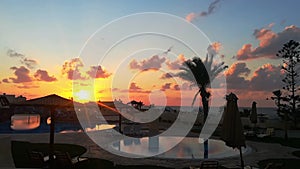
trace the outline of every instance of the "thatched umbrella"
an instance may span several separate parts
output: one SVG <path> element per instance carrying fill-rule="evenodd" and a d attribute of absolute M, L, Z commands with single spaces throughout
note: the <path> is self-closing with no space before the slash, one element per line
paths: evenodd
<path fill-rule="evenodd" d="M 232 93 L 230 93 L 230 94 L 226 96 L 227 104 L 227 105 L 224 111 L 224 115 L 222 127 L 222 133 L 221 138 L 225 143 L 228 146 L 234 148 L 238 148 L 240 152 L 241 163 L 241 167 L 244 168 L 244 164 L 242 155 L 241 146 L 246 147 L 245 142 L 245 137 L 243 133 L 243 129 L 239 112 L 237 102 L 238 99 L 236 95 Z"/>
<path fill-rule="evenodd" d="M 53 155 L 54 149 L 53 147 L 54 143 L 55 123 L 55 119 L 54 114 L 57 108 L 67 108 L 67 107 L 71 108 L 75 105 L 74 104 L 73 100 L 66 99 L 57 95 L 53 94 L 51 95 L 29 100 L 22 102 L 17 103 L 12 106 L 27 106 L 42 107 L 49 108 L 50 110 L 51 123 L 50 124 L 50 132 L 49 149 L 50 147 L 49 158 L 51 162 L 53 159 Z"/>
<path fill-rule="evenodd" d="M 256 104 L 255 100 L 252 104 L 252 108 L 250 116 L 250 120 L 252 124 L 253 122 L 254 126 L 255 126 L 257 122 L 257 111 Z"/>

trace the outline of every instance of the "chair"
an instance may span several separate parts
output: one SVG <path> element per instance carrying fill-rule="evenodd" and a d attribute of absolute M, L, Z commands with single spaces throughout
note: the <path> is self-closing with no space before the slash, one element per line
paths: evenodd
<path fill-rule="evenodd" d="M 258 134 L 257 137 L 261 138 L 270 136 L 274 135 L 274 128 L 267 128 L 265 133 L 261 134 Z"/>
<path fill-rule="evenodd" d="M 274 128 L 267 128 L 266 133 L 266 134 L 270 136 L 274 135 Z"/>
<path fill-rule="evenodd" d="M 201 165 L 200 169 L 218 169 L 219 164 L 218 161 L 203 161 L 201 164 Z"/>

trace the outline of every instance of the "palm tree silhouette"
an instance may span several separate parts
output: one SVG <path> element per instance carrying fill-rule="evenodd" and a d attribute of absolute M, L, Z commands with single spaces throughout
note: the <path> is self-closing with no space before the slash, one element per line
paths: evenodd
<path fill-rule="evenodd" d="M 209 97 L 211 96 L 210 92 L 207 91 L 207 88 L 210 87 L 211 82 L 224 70 L 229 67 L 226 65 L 224 65 L 224 62 L 214 65 L 213 63 L 213 59 L 214 55 L 211 55 L 209 59 L 209 54 L 207 54 L 205 59 L 204 62 L 198 57 L 194 57 L 191 61 L 190 59 L 184 62 L 182 67 L 179 69 L 183 70 L 177 74 L 178 76 L 179 77 L 192 83 L 193 86 L 197 86 L 199 90 L 196 93 L 194 97 L 192 102 L 192 106 L 193 106 L 198 95 L 200 94 L 202 103 L 204 116 L 203 123 L 204 124 L 207 118 L 209 110 Z M 207 139 L 204 143 L 204 158 L 208 158 L 208 144 Z"/>

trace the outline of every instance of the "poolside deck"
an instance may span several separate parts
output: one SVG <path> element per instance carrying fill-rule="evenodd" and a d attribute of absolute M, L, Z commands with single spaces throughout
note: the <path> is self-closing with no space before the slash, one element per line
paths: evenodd
<path fill-rule="evenodd" d="M 66 143 L 75 144 L 83 146 L 87 148 L 87 152 L 82 156 L 93 158 L 100 158 L 109 160 L 113 161 L 117 164 L 126 165 L 151 165 L 155 164 L 161 166 L 176 168 L 182 168 L 187 167 L 193 165 L 199 165 L 200 160 L 192 159 L 164 159 L 152 157 L 148 158 L 144 158 L 143 160 L 132 158 L 121 157 L 108 152 L 101 148 L 96 144 L 84 133 L 57 133 L 55 136 L 55 143 Z M 264 159 L 273 158 L 298 158 L 292 155 L 293 151 L 299 150 L 299 149 L 288 147 L 283 146 L 279 144 L 261 143 L 257 142 L 247 141 L 247 145 L 251 146 L 253 151 L 251 153 L 244 155 L 245 166 L 249 165 L 257 167 L 257 162 Z M 20 140 L 34 142 L 43 142 L 47 143 L 49 140 L 49 136 L 48 132 L 43 134 L 0 134 L 0 143 L 1 147 L 10 147 L 10 140 Z M 240 157 L 232 157 L 228 158 L 218 159 L 221 165 L 228 167 L 237 167 L 240 163 Z M 13 164 L 2 161 L 9 159 L 9 153 L 1 153 L 0 164 L 0 168 L 14 167 Z M 108 139 L 105 141 L 111 142 L 115 141 L 121 138 L 116 137 L 111 137 L 111 133 L 103 131 L 97 133 L 102 139 Z"/>

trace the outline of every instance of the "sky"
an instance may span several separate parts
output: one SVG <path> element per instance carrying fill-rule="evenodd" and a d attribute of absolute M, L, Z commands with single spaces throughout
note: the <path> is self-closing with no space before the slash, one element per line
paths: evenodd
<path fill-rule="evenodd" d="M 30 99 L 54 93 L 67 98 L 74 98 L 82 101 L 95 100 L 106 101 L 116 99 L 120 99 L 126 102 L 134 99 L 149 104 L 164 105 L 190 105 L 197 88 L 191 87 L 190 83 L 175 76 L 184 61 L 198 55 L 203 59 L 213 49 L 214 54 L 229 67 L 226 71 L 216 78 L 220 83 L 219 87 L 210 89 L 213 94 L 211 98 L 217 100 L 212 106 L 225 104 L 217 98 L 224 98 L 224 94 L 234 92 L 239 98 L 239 106 L 250 107 L 252 102 L 256 101 L 258 107 L 273 107 L 275 102 L 265 99 L 271 96 L 273 91 L 282 87 L 281 80 L 283 76 L 281 69 L 282 59 L 276 57 L 277 51 L 281 49 L 284 43 L 293 40 L 300 41 L 300 20 L 297 13 L 300 1 L 294 0 L 279 1 L 255 0 L 251 1 L 241 0 L 187 0 L 141 1 L 137 0 L 95 1 L 72 0 L 56 1 L 46 1 L 30 0 L 26 1 L 2 0 L 0 4 L 0 54 L 1 58 L 0 67 L 0 93 L 22 95 Z M 162 17 L 138 18 L 132 22 L 125 17 L 146 12 L 165 13 L 166 18 Z M 131 36 L 140 30 L 156 30 L 164 33 L 158 34 L 145 34 Z M 110 49 L 105 57 L 100 58 L 99 53 L 106 51 Z M 194 32 L 195 29 L 201 30 L 203 34 Z M 174 35 L 181 38 L 177 39 L 166 35 Z"/>

